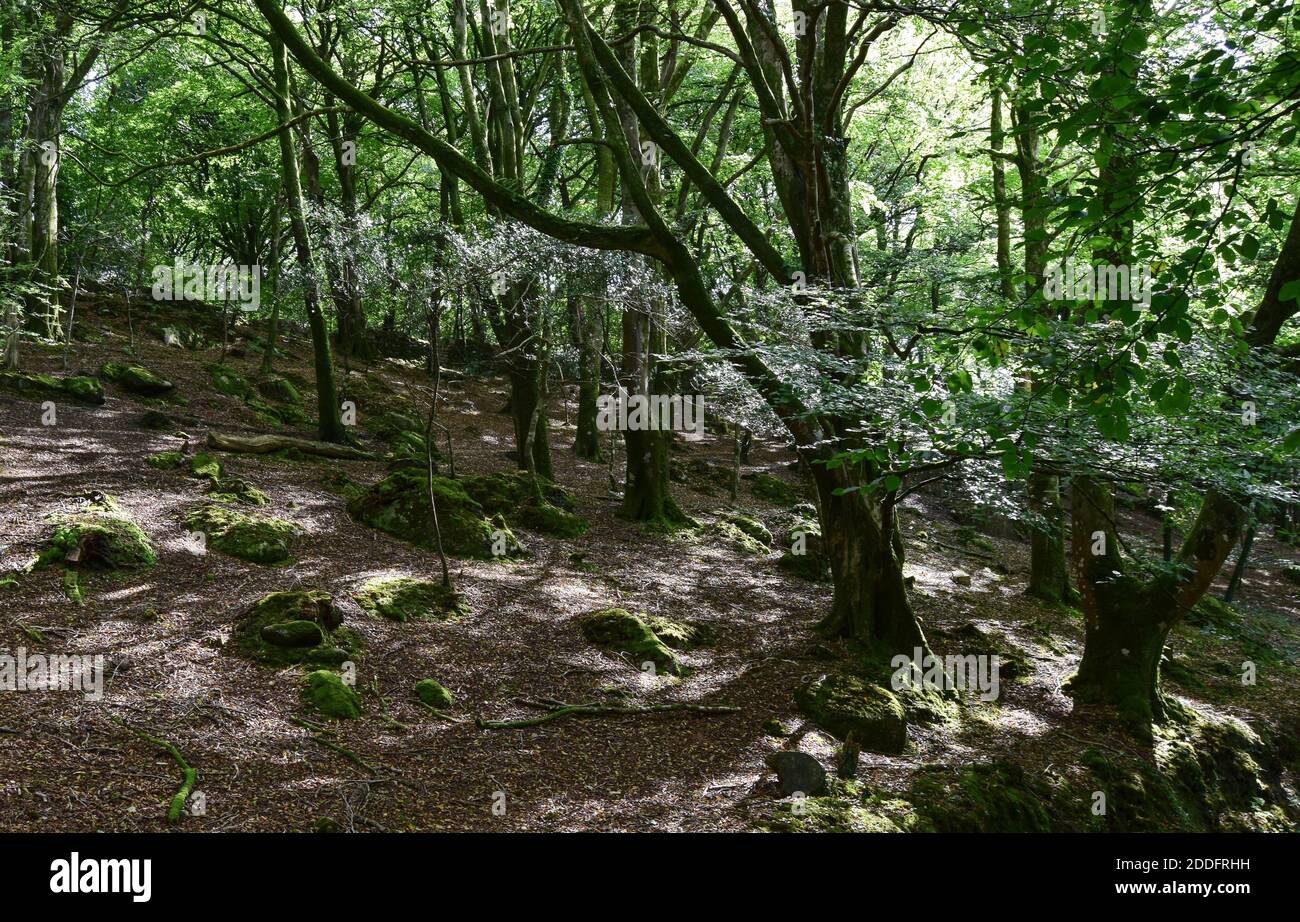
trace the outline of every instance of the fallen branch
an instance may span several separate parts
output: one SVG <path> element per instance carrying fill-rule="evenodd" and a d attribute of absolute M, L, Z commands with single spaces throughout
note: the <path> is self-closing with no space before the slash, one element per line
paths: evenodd
<path fill-rule="evenodd" d="M 289 449 L 316 456 L 352 460 L 377 460 L 377 455 L 350 446 L 277 435 L 238 436 L 209 432 L 207 442 L 208 446 L 216 450 L 237 453 L 268 454 Z"/>
<path fill-rule="evenodd" d="M 197 773 L 185 760 L 173 744 L 157 738 L 117 718 L 113 719 L 142 738 L 167 752 L 182 770 L 184 777 L 182 785 L 172 799 L 167 815 L 167 821 L 174 824 L 178 822 L 189 795 L 196 781 Z"/>
<path fill-rule="evenodd" d="M 679 711 L 703 715 L 716 715 L 740 712 L 739 707 L 698 705 L 686 703 L 675 703 L 637 706 L 584 704 L 580 705 L 527 702 L 529 706 L 549 707 L 550 711 L 537 717 L 514 720 L 476 720 L 477 727 L 488 729 L 512 729 L 532 727 L 567 716 L 627 716 Z"/>

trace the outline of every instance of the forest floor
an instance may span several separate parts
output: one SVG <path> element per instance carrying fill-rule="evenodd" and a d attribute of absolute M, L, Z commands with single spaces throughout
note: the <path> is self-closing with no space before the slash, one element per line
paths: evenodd
<path fill-rule="evenodd" d="M 573 492 L 591 530 L 572 540 L 517 531 L 532 555 L 512 562 L 453 560 L 453 575 L 472 612 L 459 620 L 394 622 L 367 615 L 351 596 L 367 579 L 387 574 L 437 578 L 437 557 L 359 523 L 346 512 L 340 482 L 372 483 L 384 474 L 382 461 L 283 461 L 268 456 L 221 454 L 228 472 L 253 484 L 271 499 L 265 511 L 301 526 L 290 564 L 263 567 L 192 546 L 183 515 L 203 498 L 201 480 L 145 463 L 156 452 L 200 449 L 208 432 L 314 435 L 311 429 L 269 425 L 239 399 L 214 391 L 207 366 L 220 360 L 220 341 L 196 350 L 164 345 L 156 330 L 164 321 L 137 307 L 133 361 L 174 382 L 180 401 L 140 400 L 108 381 L 103 406 L 59 405 L 57 425 L 41 425 L 41 402 L 0 391 L 0 650 L 105 654 L 108 680 L 102 701 L 73 692 L 0 693 L 0 831 L 160 830 L 181 778 L 172 757 L 128 728 L 171 742 L 195 770 L 204 813 L 182 818 L 182 830 L 746 830 L 790 827 L 792 818 L 765 760 L 781 748 L 799 748 L 831 766 L 836 742 L 807 722 L 791 699 L 796 687 L 853 659 L 853 650 L 814 631 L 830 602 L 830 585 L 805 581 L 775 565 L 780 552 L 750 557 L 728 545 L 654 534 L 618 517 L 606 467 L 573 456 L 573 395 L 553 394 L 550 410 L 555 479 Z M 1076 773 L 1089 748 L 1155 758 L 1106 722 L 1080 719 L 1060 687 L 1082 653 L 1079 612 L 1027 598 L 1028 545 L 1005 526 L 980 535 L 940 485 L 907 498 L 903 521 L 913 604 L 931 639 L 970 623 L 1005 636 L 1031 667 L 992 703 L 967 695 L 955 720 L 909 728 L 909 747 L 900 755 L 862 754 L 854 783 L 835 788 L 839 800 L 871 798 L 885 816 L 918 807 L 920 773 L 958 773 L 977 762 L 1015 765 L 1034 777 L 1064 765 Z M 1174 632 L 1168 690 L 1201 714 L 1240 719 L 1271 738 L 1294 736 L 1300 712 L 1294 690 L 1300 622 L 1300 587 L 1283 577 L 1300 553 L 1260 533 L 1231 629 L 1186 625 Z M 300 698 L 301 668 L 272 668 L 238 655 L 229 641 L 234 618 L 266 593 L 293 588 L 325 589 L 366 646 L 356 682 L 366 714 L 316 733 L 293 719 L 316 720 Z M 154 542 L 158 564 L 137 578 L 82 575 L 80 604 L 68 597 L 58 568 L 29 569 L 60 517 L 96 492 L 111 495 Z M 654 678 L 583 639 L 576 618 L 608 605 L 707 624 L 718 642 L 680 654 L 687 676 Z M 465 376 L 445 382 L 438 418 L 450 428 L 458 474 L 510 470 L 511 426 L 503 378 Z M 556 720 L 531 729 L 482 729 L 474 719 L 528 716 L 520 698 L 726 705 L 740 710 L 706 717 L 684 713 Z M 389 360 L 339 377 L 360 418 L 405 404 L 427 405 L 428 380 L 416 364 Z M 131 336 L 118 301 L 82 304 L 70 368 L 92 374 L 104 361 L 122 361 Z M 728 503 L 725 488 L 691 480 L 673 485 L 683 509 L 704 522 Z M 276 365 L 313 407 L 309 343 L 295 334 Z M 758 442 L 744 472 L 765 471 L 800 489 L 784 445 Z M 454 694 L 453 722 L 432 716 L 411 694 L 414 682 L 434 676 Z M 783 536 L 789 510 L 754 495 L 744 478 L 737 507 Z M 673 454 L 730 467 L 732 442 L 711 435 Z M 62 372 L 62 352 L 25 344 L 24 371 Z M 261 357 L 239 337 L 225 362 L 254 380 Z M 172 414 L 183 434 L 142 430 L 137 421 L 148 408 Z M 1132 506 L 1125 526 L 1158 542 L 1156 518 Z M 1242 685 L 1239 665 L 1270 650 L 1254 685 Z M 877 828 L 850 810 L 825 821 L 829 828 Z M 364 448 L 383 450 L 363 425 L 356 431 Z M 1295 809 L 1293 774 L 1282 784 Z"/>

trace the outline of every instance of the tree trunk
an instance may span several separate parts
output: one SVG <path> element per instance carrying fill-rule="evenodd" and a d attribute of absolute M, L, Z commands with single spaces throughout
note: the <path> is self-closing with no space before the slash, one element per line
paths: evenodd
<path fill-rule="evenodd" d="M 320 308 L 318 287 L 314 272 L 311 248 L 303 213 L 303 201 L 296 154 L 290 129 L 283 126 L 279 133 L 283 181 L 296 252 L 303 279 L 304 300 L 312 336 L 319 419 L 318 433 L 321 440 L 328 442 L 344 442 L 345 438 L 335 384 L 328 328 Z M 285 46 L 273 30 L 271 40 L 273 55 L 277 116 L 281 127 L 289 122 L 288 77 Z"/>
<path fill-rule="evenodd" d="M 1113 492 L 1092 477 L 1075 477 L 1072 489 L 1072 547 L 1085 623 L 1085 650 L 1076 675 L 1069 681 L 1067 690 L 1078 705 L 1109 707 L 1125 719 L 1142 726 L 1164 719 L 1165 707 L 1159 687 L 1159 665 L 1166 637 L 1209 587 L 1241 532 L 1244 517 L 1241 507 L 1219 493 L 1210 492 L 1177 557 L 1178 566 L 1147 580 L 1126 573 L 1115 526 Z"/>

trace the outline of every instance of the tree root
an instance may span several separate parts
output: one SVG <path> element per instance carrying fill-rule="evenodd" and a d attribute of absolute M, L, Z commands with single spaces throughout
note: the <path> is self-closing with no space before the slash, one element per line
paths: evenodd
<path fill-rule="evenodd" d="M 120 719 L 114 718 L 119 724 L 135 733 L 142 738 L 167 752 L 182 770 L 184 777 L 182 785 L 172 799 L 167 815 L 167 821 L 174 824 L 178 822 L 186 802 L 197 779 L 196 770 L 189 765 L 174 745 L 151 735 L 134 727 Z"/>
<path fill-rule="evenodd" d="M 313 740 L 339 754 L 367 771 L 372 775 L 378 775 L 377 769 L 347 748 L 324 737 L 326 733 L 332 733 L 328 729 L 296 717 L 288 717 L 289 721 L 308 730 Z"/>
<path fill-rule="evenodd" d="M 560 702 L 546 702 L 524 701 L 528 706 L 548 708 L 548 712 L 537 717 L 514 720 L 476 720 L 477 726 L 484 729 L 514 729 L 532 727 L 567 716 L 628 716 L 680 711 L 703 715 L 716 715 L 740 712 L 739 707 L 698 705 L 687 703 L 676 703 L 636 706 L 619 705 L 567 704 Z"/>

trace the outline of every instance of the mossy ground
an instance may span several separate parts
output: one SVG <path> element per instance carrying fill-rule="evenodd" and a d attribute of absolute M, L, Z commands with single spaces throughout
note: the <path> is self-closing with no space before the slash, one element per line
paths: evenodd
<path fill-rule="evenodd" d="M 356 601 L 365 611 L 399 622 L 414 620 L 449 620 L 467 615 L 469 611 L 467 603 L 461 594 L 436 582 L 406 577 L 389 577 L 369 580 L 355 594 Z"/>

